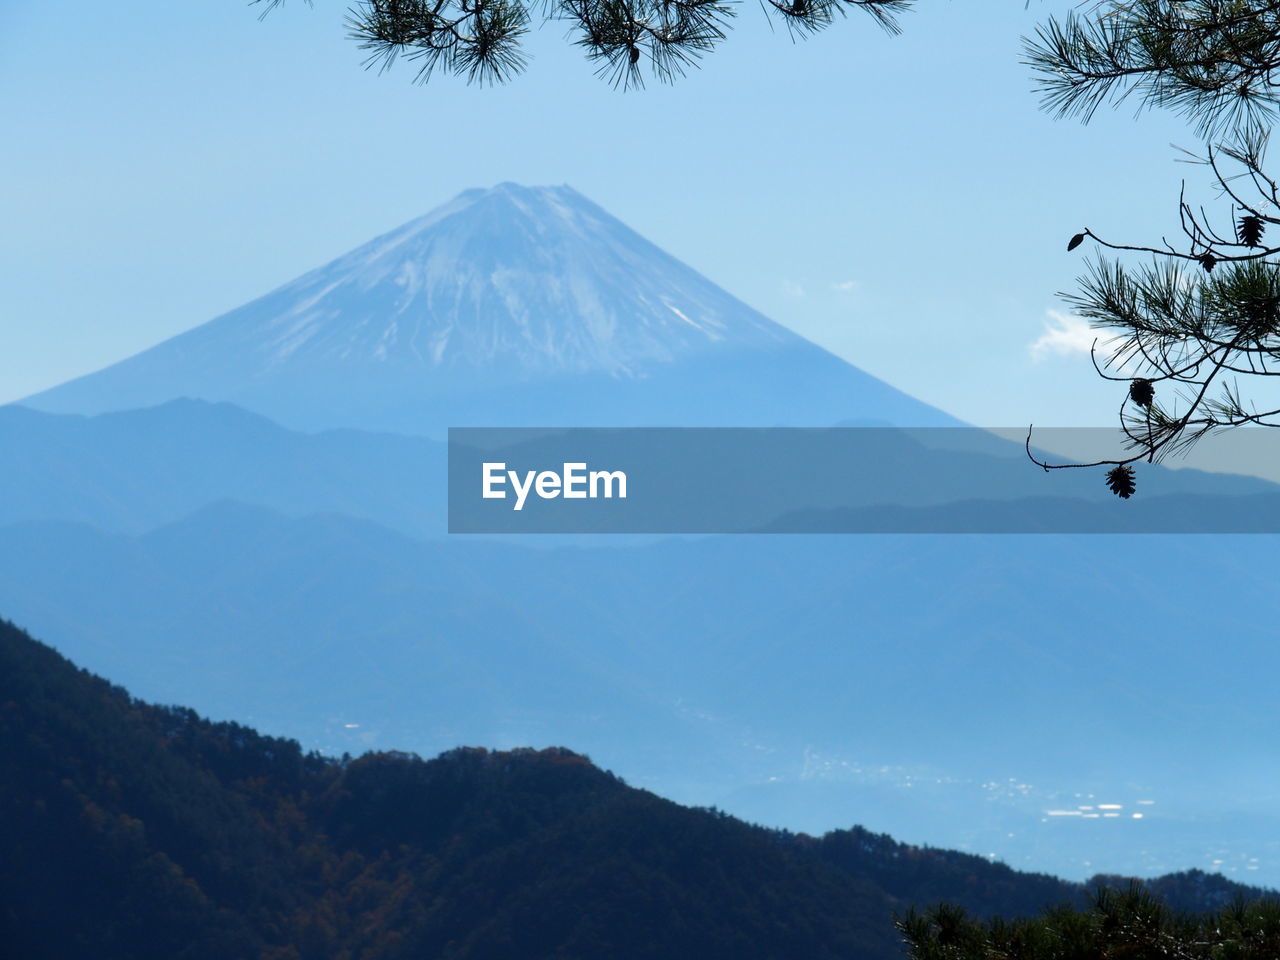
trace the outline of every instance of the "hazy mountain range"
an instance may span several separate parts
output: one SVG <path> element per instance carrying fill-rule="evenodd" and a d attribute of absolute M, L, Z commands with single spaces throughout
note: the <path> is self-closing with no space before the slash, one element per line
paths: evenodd
<path fill-rule="evenodd" d="M 262 726 L 323 749 L 563 746 L 585 751 L 627 778 L 689 803 L 710 803 L 774 825 L 815 830 L 860 823 L 919 842 L 953 845 L 1069 876 L 1216 867 L 1270 883 L 1280 881 L 1269 745 L 1277 730 L 1263 680 L 1276 666 L 1270 537 L 735 537 L 662 541 L 598 540 L 573 547 L 444 538 L 442 429 L 448 425 L 956 423 L 758 315 L 567 189 L 505 186 L 463 194 L 452 203 L 206 325 L 0 413 L 0 439 L 11 458 L 0 480 L 0 610 L 87 666 L 147 697 Z M 1144 471 L 1142 494 L 1270 497 L 1276 488 L 1260 481 Z M 1095 478 L 1026 470 L 1025 483 L 1120 509 Z M 983 453 L 968 471 L 977 488 L 999 456 Z M 907 476 L 892 491 L 926 508 Z"/>
<path fill-rule="evenodd" d="M 47 522 L 6 526 L 0 561 L 0 608 L 77 659 L 148 697 L 254 723 L 332 752 L 377 747 L 434 752 L 464 743 L 508 747 L 572 744 L 635 781 L 684 802 L 713 804 L 767 823 L 817 831 L 860 821 L 911 840 L 994 853 L 1017 864 L 1081 877 L 1092 868 L 1128 872 L 1222 865 L 1269 879 L 1278 823 L 1267 799 L 1276 785 L 1268 760 L 1272 735 L 1263 678 L 1279 666 L 1269 622 L 1278 613 L 1267 585 L 1271 538 L 1077 537 L 732 537 L 626 547 L 540 549 L 500 543 L 423 541 L 340 515 L 294 518 L 224 502 L 138 537 L 106 534 L 87 525 Z M 1222 614 L 1195 602 L 1196 595 L 1252 596 L 1250 606 Z M 1046 815 L 1117 803 L 1123 820 Z M 1194 596 L 1165 570 L 1195 578 Z"/>

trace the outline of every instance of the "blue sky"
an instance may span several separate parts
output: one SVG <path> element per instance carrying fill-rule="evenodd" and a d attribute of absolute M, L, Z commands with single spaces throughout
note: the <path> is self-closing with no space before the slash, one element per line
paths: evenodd
<path fill-rule="evenodd" d="M 418 87 L 406 63 L 381 76 L 360 69 L 361 54 L 343 31 L 344 2 L 291 0 L 265 20 L 236 0 L 137 0 L 126 8 L 95 3 L 32 4 L 0 1 L 0 113 L 6 127 L 0 162 L 5 227 L 0 241 L 0 401 L 11 400 L 121 358 L 224 312 L 475 185 L 568 183 L 751 305 L 897 386 L 978 425 L 1113 425 L 1119 398 L 1080 355 L 1053 350 L 1057 290 L 1071 288 L 1085 252 L 1065 253 L 1066 239 L 1085 226 L 1123 242 L 1175 235 L 1178 180 L 1197 171 L 1177 163 L 1171 144 L 1198 146 L 1192 132 L 1174 116 L 1104 112 L 1088 127 L 1042 114 L 1020 55 L 1021 39 L 1060 2 L 922 0 L 895 38 L 857 14 L 815 38 L 795 43 L 753 3 L 741 3 L 736 28 L 703 67 L 675 85 L 621 93 L 601 81 L 556 24 L 531 37 L 532 68 L 505 88 L 477 89 L 445 76 Z"/>

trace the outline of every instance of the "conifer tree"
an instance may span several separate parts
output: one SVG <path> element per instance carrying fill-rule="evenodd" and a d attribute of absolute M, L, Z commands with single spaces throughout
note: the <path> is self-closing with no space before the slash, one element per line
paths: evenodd
<path fill-rule="evenodd" d="M 1154 461 L 1183 450 L 1213 431 L 1243 425 L 1280 426 L 1280 409 L 1245 398 L 1240 383 L 1280 375 L 1280 229 L 1280 185 L 1265 171 L 1267 142 L 1280 102 L 1280 3 L 1263 0 L 1104 0 L 1082 6 L 1062 19 L 1050 18 L 1026 44 L 1027 58 L 1043 91 L 1043 107 L 1060 116 L 1089 120 L 1101 106 L 1135 102 L 1140 109 L 1165 108 L 1183 115 L 1207 145 L 1190 159 L 1204 165 L 1218 188 L 1220 207 L 1211 215 L 1182 188 L 1177 207 L 1183 236 L 1178 243 L 1120 243 L 1085 228 L 1067 241 L 1068 253 L 1088 242 L 1098 253 L 1065 301 L 1110 336 L 1103 364 L 1098 363 L 1096 340 L 1092 359 L 1099 375 L 1118 384 L 1125 455 L 1088 464 L 1050 464 L 1035 457 L 1027 437 L 1027 454 L 1045 469 L 1110 465 L 1105 481 L 1116 495 L 1127 498 L 1135 492 L 1134 462 Z M 1147 254 L 1147 262 L 1133 263 L 1132 254 Z M 1130 259 L 1114 259 L 1107 251 L 1117 251 Z"/>
<path fill-rule="evenodd" d="M 1266 899 L 1249 902 L 1239 900 L 1220 911 L 1197 915 L 1178 914 L 1134 884 L 1126 891 L 1100 887 L 1084 909 L 1070 905 L 1048 908 L 1039 918 L 978 920 L 956 907 L 941 905 L 925 912 L 912 911 L 896 921 L 911 960 L 1130 960 L 1148 958 L 1167 960 L 1271 960 L 1280 955 L 1280 901 Z"/>

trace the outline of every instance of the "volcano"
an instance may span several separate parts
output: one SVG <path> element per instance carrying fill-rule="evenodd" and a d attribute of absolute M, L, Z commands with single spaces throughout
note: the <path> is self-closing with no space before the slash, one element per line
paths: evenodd
<path fill-rule="evenodd" d="M 715 426 L 830 425 L 842 421 L 931 427 L 956 421 L 838 358 L 750 308 L 645 239 L 568 186 L 531 188 L 508 183 L 464 192 L 454 200 L 233 311 L 106 368 L 29 398 L 24 404 L 48 412 L 90 414 L 151 406 L 182 397 L 234 403 L 298 429 L 349 427 L 433 435 L 450 426 Z"/>

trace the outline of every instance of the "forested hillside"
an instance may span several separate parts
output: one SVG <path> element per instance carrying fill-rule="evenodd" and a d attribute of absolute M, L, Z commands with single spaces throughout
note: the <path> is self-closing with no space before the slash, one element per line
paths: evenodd
<path fill-rule="evenodd" d="M 0 938 L 14 958 L 267 958 L 271 960 L 431 958 L 887 958 L 901 955 L 891 916 L 911 903 L 950 899 L 980 913 L 1027 913 L 1079 895 L 1080 889 L 1050 877 L 1021 874 L 973 856 L 909 847 L 858 828 L 815 838 L 753 827 L 713 811 L 684 808 L 623 783 L 567 749 L 493 751 L 460 748 L 428 761 L 397 752 L 331 760 L 235 724 L 206 722 L 188 709 L 148 705 L 76 667 L 10 624 L 0 622 Z M 1196 875 L 1179 882 L 1192 906 L 1205 884 Z"/>

